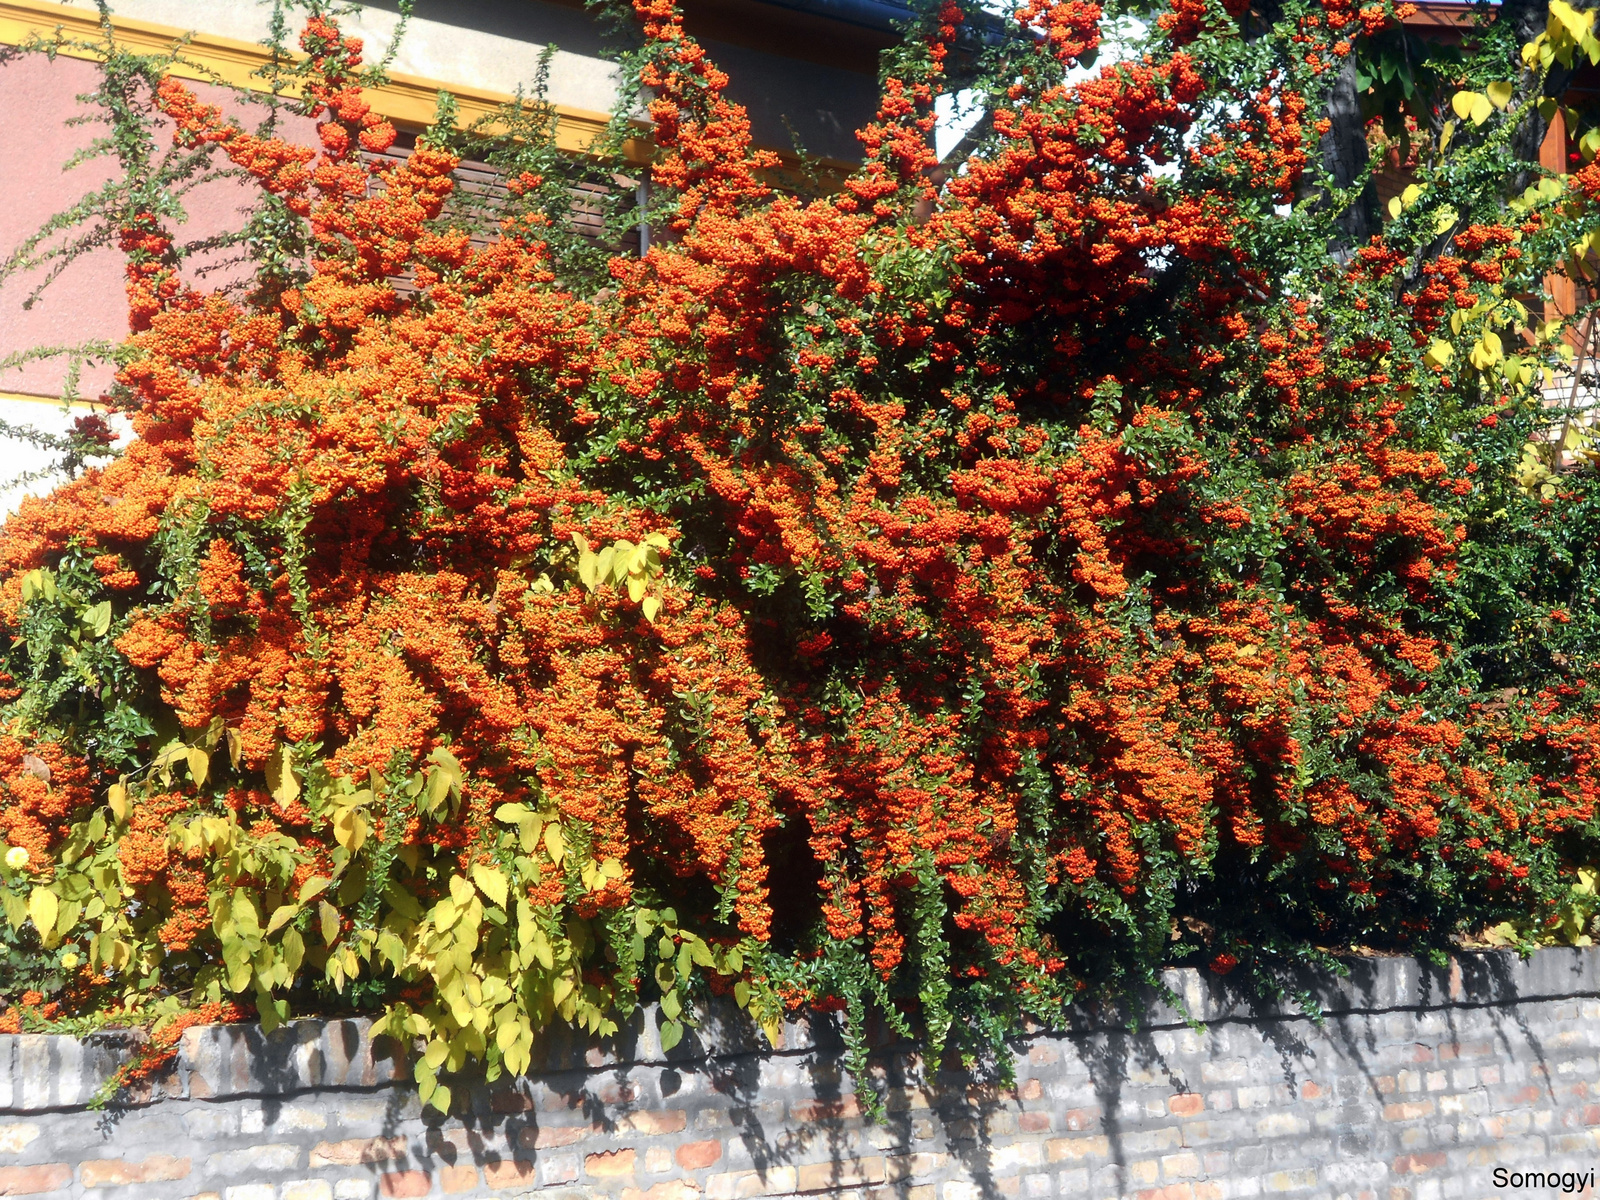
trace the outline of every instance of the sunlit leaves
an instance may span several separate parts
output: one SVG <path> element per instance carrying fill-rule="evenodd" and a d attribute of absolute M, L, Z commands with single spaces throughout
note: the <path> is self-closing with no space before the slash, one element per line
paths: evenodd
<path fill-rule="evenodd" d="M 637 544 L 624 538 L 596 552 L 581 534 L 572 535 L 579 552 L 578 573 L 583 586 L 593 593 L 605 585 L 624 588 L 630 601 L 640 605 L 647 620 L 653 622 L 660 611 L 662 602 L 657 585 L 664 574 L 663 558 L 670 544 L 664 534 L 651 533 Z"/>

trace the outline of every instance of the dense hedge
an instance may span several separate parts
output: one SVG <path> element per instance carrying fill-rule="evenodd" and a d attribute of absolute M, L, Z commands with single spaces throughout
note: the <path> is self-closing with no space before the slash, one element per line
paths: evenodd
<path fill-rule="evenodd" d="M 1507 153 L 1537 115 L 1545 73 L 1599 49 L 1583 16 L 1559 4 L 1525 71 L 1490 9 L 1465 54 L 1388 114 L 1417 179 L 1370 242 L 1347 235 L 1362 184 L 1340 191 L 1319 164 L 1329 90 L 1397 34 L 1388 4 L 1292 0 L 1268 12 L 1173 0 L 1132 58 L 1083 76 L 1102 14 L 1089 0 L 1031 0 L 1013 14 L 1018 36 L 970 45 L 953 2 L 919 19 L 891 60 L 863 168 L 817 199 L 785 194 L 669 0 L 636 0 L 643 39 L 627 59 L 655 126 L 656 235 L 644 259 L 600 254 L 564 224 L 568 181 L 538 106 L 497 147 L 514 192 L 495 239 L 474 249 L 450 174 L 473 139 L 442 122 L 401 166 L 362 158 L 395 138 L 361 98 L 360 47 L 314 10 L 286 86 L 320 122 L 317 150 L 244 129 L 144 58 L 106 49 L 115 149 L 131 181 L 99 205 L 127 252 L 132 325 L 114 396 L 139 436 L 118 458 L 25 505 L 0 534 L 7 693 L 0 776 L 13 987 L 68 1013 L 147 1013 L 231 1002 L 275 1022 L 295 1007 L 353 1004 L 429 1041 L 421 1086 L 473 1056 L 517 1072 L 539 1027 L 560 1018 L 602 1033 L 642 998 L 660 997 L 670 1045 L 705 989 L 732 993 L 762 1021 L 805 1001 L 981 1041 L 1188 956 L 1270 985 L 1281 966 L 1351 944 L 1434 950 L 1493 923 L 1526 940 L 1574 918 L 1573 870 L 1595 857 L 1596 482 L 1588 469 L 1556 471 L 1539 390 L 1561 364 L 1562 323 L 1541 319 L 1543 276 L 1584 271 L 1600 166 L 1549 179 Z M 170 182 L 215 153 L 248 173 L 264 194 L 249 237 L 262 268 L 247 298 L 183 283 Z M 970 157 L 935 186 L 931 107 L 955 47 L 994 116 Z M 162 158 L 140 99 L 173 123 L 179 149 Z M 1590 443 L 1581 419 L 1565 432 L 1581 463 Z"/>

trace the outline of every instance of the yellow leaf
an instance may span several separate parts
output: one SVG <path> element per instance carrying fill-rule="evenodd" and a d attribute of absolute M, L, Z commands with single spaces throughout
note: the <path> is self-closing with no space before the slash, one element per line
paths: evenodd
<path fill-rule="evenodd" d="M 1492 115 L 1494 109 L 1487 96 L 1480 94 L 1475 94 L 1473 100 L 1471 109 L 1468 115 L 1474 124 L 1480 126 Z"/>
<path fill-rule="evenodd" d="M 1439 210 L 1435 218 L 1435 235 L 1441 235 L 1447 232 L 1458 220 L 1458 213 L 1453 207 L 1445 206 Z"/>
<path fill-rule="evenodd" d="M 274 933 L 290 921 L 299 911 L 299 904 L 283 904 L 276 908 L 270 917 L 266 930 L 267 935 Z"/>
<path fill-rule="evenodd" d="M 197 787 L 203 786 L 209 774 L 210 756 L 206 751 L 198 747 L 192 747 L 186 752 L 187 763 L 194 782 Z"/>
<path fill-rule="evenodd" d="M 253 898 L 242 887 L 234 890 L 231 905 L 231 912 L 235 926 L 247 936 L 256 937 L 260 934 L 259 916 Z"/>
<path fill-rule="evenodd" d="M 1399 195 L 1391 198 L 1387 205 L 1387 209 L 1391 219 L 1396 219 L 1401 215 L 1402 209 L 1402 204 Z"/>
<path fill-rule="evenodd" d="M 452 899 L 458 907 L 465 908 L 470 902 L 475 894 L 472 884 L 463 877 L 456 875 L 449 880 L 449 888 Z"/>
<path fill-rule="evenodd" d="M 1547 32 L 1556 37 L 1562 30 L 1574 41 L 1579 41 L 1593 28 L 1594 12 L 1577 10 L 1563 0 L 1551 0 L 1549 7 L 1549 21 Z"/>
<path fill-rule="evenodd" d="M 1410 184 L 1402 191 L 1400 199 L 1404 208 L 1409 208 L 1415 203 L 1422 193 L 1423 189 L 1420 185 L 1414 184 Z"/>
<path fill-rule="evenodd" d="M 238 770 L 242 751 L 242 737 L 238 730 L 230 728 L 225 730 L 224 736 L 227 744 L 230 763 L 234 770 Z"/>
<path fill-rule="evenodd" d="M 340 917 L 337 909 L 325 899 L 318 903 L 322 937 L 326 944 L 332 945 L 339 935 L 340 927 Z"/>
<path fill-rule="evenodd" d="M 1453 95 L 1451 102 L 1452 109 L 1460 119 L 1466 119 L 1470 116 L 1475 101 L 1480 98 L 1477 93 L 1469 91 L 1459 91 Z"/>
<path fill-rule="evenodd" d="M 336 840 L 339 844 L 352 853 L 358 851 L 365 840 L 368 831 L 367 822 L 359 810 L 353 807 L 346 807 L 338 812 L 332 821 Z"/>
<path fill-rule="evenodd" d="M 660 611 L 662 602 L 658 596 L 650 595 L 644 597 L 641 605 L 643 614 L 648 622 L 653 623 Z"/>
<path fill-rule="evenodd" d="M 108 790 L 107 800 L 115 818 L 119 821 L 126 820 L 128 813 L 128 791 L 125 785 L 120 782 L 112 785 Z"/>
<path fill-rule="evenodd" d="M 544 840 L 546 848 L 553 862 L 559 866 L 565 855 L 564 839 L 560 826 L 553 822 L 546 826 L 544 833 Z"/>
<path fill-rule="evenodd" d="M 280 746 L 269 755 L 266 765 L 266 777 L 272 798 L 282 807 L 286 807 L 297 799 L 301 789 L 293 770 L 292 750 L 287 746 Z"/>
<path fill-rule="evenodd" d="M 1455 131 L 1457 126 L 1456 121 L 1452 120 L 1447 120 L 1442 127 L 1439 139 L 1439 149 L 1442 154 L 1448 147 Z"/>
<path fill-rule="evenodd" d="M 508 896 L 508 882 L 501 872 L 484 864 L 475 864 L 471 870 L 473 879 L 488 898 L 496 905 L 504 907 Z"/>
<path fill-rule="evenodd" d="M 448 795 L 452 782 L 448 773 L 441 769 L 435 769 L 429 773 L 427 790 L 428 806 L 430 811 L 439 807 L 444 801 Z"/>
<path fill-rule="evenodd" d="M 42 939 L 48 940 L 54 931 L 59 907 L 57 896 L 47 888 L 35 886 L 32 890 L 28 903 L 28 911 Z"/>
<path fill-rule="evenodd" d="M 443 932 L 453 926 L 461 914 L 461 910 L 452 900 L 442 899 L 435 905 L 430 914 L 436 928 Z"/>
<path fill-rule="evenodd" d="M 1453 348 L 1448 341 L 1441 340 L 1435 340 L 1424 356 L 1427 361 L 1441 367 L 1447 366 L 1453 357 Z"/>
<path fill-rule="evenodd" d="M 1514 85 L 1510 82 L 1498 82 L 1487 85 L 1486 92 L 1488 98 L 1495 108 L 1503 109 L 1509 104 L 1514 92 Z"/>
<path fill-rule="evenodd" d="M 642 599 L 648 582 L 644 578 L 637 576 L 629 576 L 628 581 L 628 591 L 630 600 L 637 603 Z"/>
<path fill-rule="evenodd" d="M 298 896 L 299 903 L 304 904 L 321 893 L 331 882 L 329 878 L 318 876 L 311 876 L 301 886 Z"/>

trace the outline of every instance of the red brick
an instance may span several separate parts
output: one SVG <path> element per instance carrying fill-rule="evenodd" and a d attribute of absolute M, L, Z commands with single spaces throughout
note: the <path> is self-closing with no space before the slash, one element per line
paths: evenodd
<path fill-rule="evenodd" d="M 440 1183 L 443 1191 L 448 1194 L 468 1192 L 478 1189 L 479 1175 L 475 1166 L 467 1164 L 444 1167 L 440 1174 Z"/>
<path fill-rule="evenodd" d="M 700 1200 L 701 1192 L 698 1186 L 687 1180 L 671 1180 L 657 1183 L 644 1190 L 634 1187 L 625 1188 L 621 1194 L 620 1200 Z"/>
<path fill-rule="evenodd" d="M 632 1148 L 614 1151 L 591 1154 L 585 1158 L 585 1167 L 588 1174 L 598 1177 L 629 1176 L 634 1175 L 636 1153 Z"/>
<path fill-rule="evenodd" d="M 1047 1112 L 1022 1112 L 1018 1116 L 1018 1127 L 1020 1131 L 1036 1133 L 1049 1131 L 1051 1127 L 1051 1115 Z"/>
<path fill-rule="evenodd" d="M 677 1148 L 675 1155 L 678 1165 L 685 1170 L 699 1170 L 710 1166 L 719 1160 L 722 1154 L 722 1143 L 716 1139 L 683 1144 Z"/>
<path fill-rule="evenodd" d="M 856 1118 L 860 1116 L 860 1106 L 854 1094 L 834 1099 L 804 1101 L 793 1103 L 788 1107 L 792 1118 L 799 1121 L 810 1123 L 814 1122 Z"/>
<path fill-rule="evenodd" d="M 1063 1117 L 1063 1128 L 1069 1131 L 1083 1131 L 1099 1127 L 1099 1113 L 1097 1109 L 1074 1109 L 1065 1113 Z"/>
<path fill-rule="evenodd" d="M 327 1166 L 350 1166 L 388 1161 L 403 1158 L 408 1152 L 408 1141 L 403 1136 L 343 1140 L 338 1142 L 321 1142 L 311 1152 L 309 1164 L 311 1168 Z"/>
<path fill-rule="evenodd" d="M 657 1111 L 640 1111 L 626 1114 L 618 1119 L 617 1124 L 619 1132 L 624 1133 L 630 1132 L 645 1135 L 656 1135 L 683 1131 L 687 1126 L 687 1113 L 683 1110 L 661 1110 Z"/>
<path fill-rule="evenodd" d="M 431 1191 L 432 1181 L 429 1174 L 422 1171 L 409 1171 L 386 1173 L 379 1176 L 379 1186 L 381 1194 L 386 1197 L 397 1198 L 418 1198 L 426 1196 Z"/>
<path fill-rule="evenodd" d="M 486 1182 L 492 1188 L 506 1188 L 518 1186 L 532 1186 L 535 1181 L 535 1165 L 530 1161 L 512 1159 L 495 1162 L 485 1163 L 483 1169 Z"/>
<path fill-rule="evenodd" d="M 189 1176 L 192 1162 L 186 1157 L 181 1159 L 167 1156 L 153 1156 L 137 1162 L 119 1159 L 86 1161 L 80 1165 L 80 1182 L 85 1187 L 120 1186 L 137 1183 L 178 1180 Z"/>
<path fill-rule="evenodd" d="M 1583 1123 L 1586 1125 L 1593 1125 L 1600 1124 L 1600 1105 L 1586 1105 L 1583 1111 Z"/>
<path fill-rule="evenodd" d="M 1390 1121 L 1399 1121 L 1412 1120 L 1433 1114 L 1435 1105 L 1432 1099 L 1427 1100 L 1386 1104 L 1383 1109 L 1383 1119 Z"/>
<path fill-rule="evenodd" d="M 1311 1081 L 1307 1081 L 1301 1086 L 1301 1099 L 1315 1099 L 1320 1098 L 1326 1094 L 1326 1090 L 1318 1084 Z"/>
<path fill-rule="evenodd" d="M 549 1149 L 571 1145 L 585 1139 L 596 1131 L 595 1127 L 587 1125 L 549 1126 L 527 1127 L 520 1130 L 517 1135 L 518 1145 L 525 1149 Z"/>
<path fill-rule="evenodd" d="M 1042 1098 L 1042 1085 L 1039 1079 L 1028 1079 L 1021 1082 L 1017 1089 L 1017 1097 L 1021 1100 L 1027 1101 L 1038 1100 Z"/>
<path fill-rule="evenodd" d="M 1422 1044 L 1415 1044 L 1413 1048 L 1412 1061 L 1417 1063 L 1432 1062 L 1435 1060 L 1435 1054 L 1433 1048 Z"/>
<path fill-rule="evenodd" d="M 1193 1190 L 1191 1185 L 1186 1183 L 1177 1183 L 1158 1188 L 1141 1190 L 1136 1193 L 1138 1200 L 1193 1200 Z"/>
<path fill-rule="evenodd" d="M 1195 1093 L 1176 1094 L 1168 1099 L 1168 1108 L 1171 1113 L 1185 1116 L 1199 1114 L 1205 1107 L 1203 1095 Z"/>
<path fill-rule="evenodd" d="M 601 1086 L 598 1093 L 600 1100 L 606 1104 L 614 1104 L 629 1103 L 637 1098 L 637 1091 L 633 1084 L 627 1082 L 611 1081 Z"/>
<path fill-rule="evenodd" d="M 490 1102 L 492 1111 L 498 1114 L 514 1114 L 526 1111 L 534 1107 L 531 1098 L 521 1092 L 513 1090 L 504 1090 L 491 1093 Z"/>
<path fill-rule="evenodd" d="M 0 1168 L 0 1196 L 28 1195 L 54 1191 L 67 1187 L 72 1181 L 72 1168 L 67 1164 L 54 1163 L 23 1167 L 17 1166 Z"/>
<path fill-rule="evenodd" d="M 1447 1156 L 1444 1152 L 1429 1152 L 1429 1153 L 1405 1155 L 1395 1158 L 1391 1169 L 1398 1175 L 1421 1174 L 1446 1164 Z"/>

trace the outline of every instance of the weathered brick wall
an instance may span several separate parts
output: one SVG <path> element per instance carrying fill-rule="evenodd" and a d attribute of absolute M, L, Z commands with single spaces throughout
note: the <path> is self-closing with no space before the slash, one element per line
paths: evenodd
<path fill-rule="evenodd" d="M 708 1023 L 697 1041 L 663 1055 L 647 1019 L 605 1050 L 552 1040 L 534 1078 L 457 1087 L 457 1112 L 423 1112 L 389 1043 L 368 1041 L 361 1021 L 301 1021 L 266 1038 L 252 1026 L 189 1030 L 176 1065 L 130 1105 L 98 1113 L 86 1104 L 126 1050 L 125 1042 L 22 1035 L 0 1038 L 0 1195 L 215 1200 L 366 1200 L 371 1197 L 518 1196 L 682 1200 L 804 1195 L 843 1200 L 977 1200 L 989 1197 L 1138 1197 L 1142 1200 L 1209 1200 L 1262 1195 L 1410 1200 L 1556 1194 L 1554 1189 L 1497 1186 L 1493 1170 L 1588 1173 L 1600 1163 L 1600 952 L 1548 950 L 1522 963 L 1508 955 L 1472 956 L 1439 973 L 1405 960 L 1362 960 L 1347 980 L 1305 980 L 1327 1014 L 1320 1024 L 1292 1011 L 1255 1012 L 1220 980 L 1181 970 L 1167 980 L 1203 1025 L 1191 1029 L 1172 1009 L 1153 1005 L 1135 1033 L 1106 1014 L 1069 1033 L 1034 1035 L 1015 1044 L 1016 1087 L 1002 1088 L 949 1072 L 927 1080 L 911 1047 L 884 1046 L 873 1067 L 888 1110 L 882 1124 L 862 1119 L 828 1025 L 790 1024 L 776 1052 L 735 1026 Z"/>

